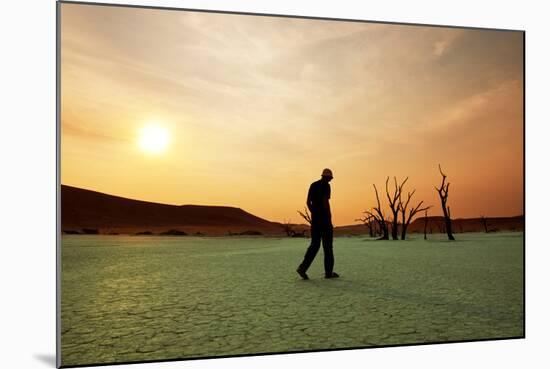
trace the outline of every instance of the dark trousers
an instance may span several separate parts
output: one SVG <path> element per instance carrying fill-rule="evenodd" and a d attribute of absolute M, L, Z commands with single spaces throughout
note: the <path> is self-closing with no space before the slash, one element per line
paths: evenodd
<path fill-rule="evenodd" d="M 333 226 L 329 224 L 327 225 L 312 225 L 311 230 L 311 243 L 306 252 L 303 261 L 298 268 L 302 269 L 305 273 L 310 266 L 319 250 L 322 240 L 323 247 L 325 275 L 332 275 L 334 263 L 333 248 Z"/>

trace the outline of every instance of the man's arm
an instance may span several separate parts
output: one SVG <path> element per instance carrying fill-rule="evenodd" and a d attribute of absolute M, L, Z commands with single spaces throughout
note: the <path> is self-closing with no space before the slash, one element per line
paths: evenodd
<path fill-rule="evenodd" d="M 312 186 L 310 186 L 308 192 L 306 203 L 307 207 L 311 213 L 312 211 Z"/>
<path fill-rule="evenodd" d="M 325 214 L 327 217 L 327 219 L 331 219 L 331 213 L 329 199 L 328 197 L 324 197 L 323 200 L 323 206 Z"/>
<path fill-rule="evenodd" d="M 326 217 L 331 221 L 331 213 L 330 204 L 329 200 L 331 196 L 331 190 L 330 185 L 327 184 L 327 191 L 323 199 L 323 206 Z"/>

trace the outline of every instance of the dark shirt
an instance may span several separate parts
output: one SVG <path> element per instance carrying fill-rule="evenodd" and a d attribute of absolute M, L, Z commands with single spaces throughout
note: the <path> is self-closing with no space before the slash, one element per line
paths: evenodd
<path fill-rule="evenodd" d="M 308 192 L 307 203 L 309 209 L 311 213 L 312 219 L 314 221 L 320 221 L 324 222 L 328 221 L 330 224 L 331 216 L 330 209 L 328 201 L 330 199 L 331 191 L 330 184 L 326 181 L 321 179 L 311 184 Z"/>

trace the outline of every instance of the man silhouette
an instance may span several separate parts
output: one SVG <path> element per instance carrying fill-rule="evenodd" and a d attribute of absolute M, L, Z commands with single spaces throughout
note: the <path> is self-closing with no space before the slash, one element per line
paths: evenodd
<path fill-rule="evenodd" d="M 321 179 L 311 184 L 309 189 L 306 203 L 311 215 L 311 243 L 306 252 L 303 261 L 297 269 L 298 274 L 305 280 L 309 279 L 306 273 L 314 259 L 320 247 L 321 241 L 323 245 L 325 278 L 336 278 L 340 276 L 333 271 L 334 262 L 333 249 L 333 228 L 329 201 L 331 190 L 329 182 L 334 178 L 330 169 L 324 169 L 322 173 Z"/>

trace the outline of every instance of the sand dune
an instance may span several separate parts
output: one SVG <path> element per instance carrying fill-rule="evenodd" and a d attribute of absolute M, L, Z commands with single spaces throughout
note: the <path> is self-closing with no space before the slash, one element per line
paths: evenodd
<path fill-rule="evenodd" d="M 133 233 L 149 231 L 153 233 L 159 233 L 177 229 L 190 233 L 199 232 L 209 234 L 226 234 L 230 231 L 236 233 L 251 230 L 255 230 L 267 234 L 281 231 L 280 225 L 253 215 L 239 208 L 226 206 L 172 205 L 135 200 L 69 186 L 61 185 L 61 216 L 62 230 L 66 232 L 80 232 L 84 229 L 89 230 L 96 230 L 100 233 Z"/>

